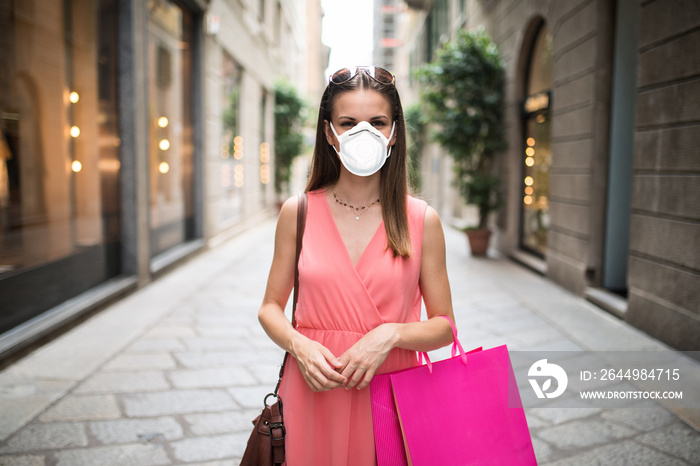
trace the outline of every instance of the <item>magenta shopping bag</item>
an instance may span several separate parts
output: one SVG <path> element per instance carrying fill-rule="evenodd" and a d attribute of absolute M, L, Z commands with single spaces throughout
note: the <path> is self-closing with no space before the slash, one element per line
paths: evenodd
<path fill-rule="evenodd" d="M 501 346 L 483 351 L 476 350 L 465 354 L 456 336 L 456 330 L 453 325 L 455 340 L 451 359 L 374 377 L 370 385 L 375 439 L 379 465 L 515 465 L 537 465 L 533 447 L 506 346 Z"/>

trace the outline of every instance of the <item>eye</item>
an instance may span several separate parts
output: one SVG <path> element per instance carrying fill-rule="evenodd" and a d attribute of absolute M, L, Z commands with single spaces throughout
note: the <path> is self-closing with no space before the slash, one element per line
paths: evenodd
<path fill-rule="evenodd" d="M 350 128 L 355 126 L 353 122 L 349 121 L 344 121 L 339 125 L 342 127 Z"/>
<path fill-rule="evenodd" d="M 386 126 L 386 123 L 384 121 L 380 120 L 373 120 L 371 124 L 375 127 L 381 127 Z"/>

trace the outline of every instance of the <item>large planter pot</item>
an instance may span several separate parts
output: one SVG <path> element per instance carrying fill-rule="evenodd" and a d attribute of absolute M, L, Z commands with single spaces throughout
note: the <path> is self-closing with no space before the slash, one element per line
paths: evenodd
<path fill-rule="evenodd" d="M 488 249 L 491 232 L 489 229 L 469 229 L 465 231 L 468 238 L 472 256 L 486 256 Z"/>

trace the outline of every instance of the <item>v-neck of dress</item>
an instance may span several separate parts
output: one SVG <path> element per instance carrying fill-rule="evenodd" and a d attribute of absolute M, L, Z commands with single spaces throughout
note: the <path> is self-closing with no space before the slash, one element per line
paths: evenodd
<path fill-rule="evenodd" d="M 356 271 L 373 244 L 377 241 L 381 231 L 384 229 L 384 221 L 382 220 L 376 230 L 369 242 L 365 246 L 356 264 L 352 260 L 346 244 L 340 232 L 337 224 L 332 214 L 326 193 L 322 192 L 322 200 L 328 217 L 334 228 L 337 239 L 345 252 L 345 256 L 350 264 L 351 264 Z"/>

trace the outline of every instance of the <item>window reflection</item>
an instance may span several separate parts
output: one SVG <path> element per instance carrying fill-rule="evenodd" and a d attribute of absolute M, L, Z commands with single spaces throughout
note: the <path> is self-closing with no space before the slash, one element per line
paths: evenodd
<path fill-rule="evenodd" d="M 551 161 L 550 139 L 551 135 L 550 114 L 550 102 L 552 82 L 552 40 L 545 25 L 541 27 L 533 48 L 527 84 L 527 95 L 523 107 L 525 115 L 525 138 L 522 156 L 523 170 L 523 182 L 521 186 L 522 211 L 521 230 L 521 243 L 523 247 L 539 255 L 544 255 L 547 251 L 547 239 L 550 222 L 549 203 L 549 185 Z"/>
<path fill-rule="evenodd" d="M 119 136 L 117 131 L 116 78 L 116 0 L 65 0 L 61 1 L 38 0 L 30 2 L 15 1 L 3 7 L 0 16 L 0 128 L 0 333 L 117 274 L 120 268 L 119 253 Z"/>
<path fill-rule="evenodd" d="M 193 188 L 194 168 L 193 164 L 192 105 L 192 16 L 175 3 L 164 0 L 149 0 L 149 57 L 150 87 L 149 91 L 150 195 L 151 254 L 156 255 L 194 237 Z"/>
<path fill-rule="evenodd" d="M 240 112 L 240 104 L 242 76 L 243 72 L 242 68 L 230 55 L 223 53 L 222 76 L 224 101 L 222 107 L 221 175 L 221 218 L 223 225 L 228 226 L 240 220 L 242 214 L 243 194 L 243 188 L 245 181 L 245 168 L 243 164 L 243 139 L 241 135 Z"/>

